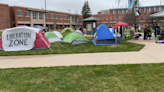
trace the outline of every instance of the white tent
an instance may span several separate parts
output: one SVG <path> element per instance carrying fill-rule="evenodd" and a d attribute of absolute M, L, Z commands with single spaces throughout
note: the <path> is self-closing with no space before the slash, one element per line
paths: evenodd
<path fill-rule="evenodd" d="M 54 33 L 59 37 L 57 38 L 61 38 L 60 39 L 64 37 L 57 31 L 54 31 Z"/>
<path fill-rule="evenodd" d="M 75 33 L 79 33 L 79 34 L 83 35 L 83 34 L 80 30 L 76 30 Z"/>

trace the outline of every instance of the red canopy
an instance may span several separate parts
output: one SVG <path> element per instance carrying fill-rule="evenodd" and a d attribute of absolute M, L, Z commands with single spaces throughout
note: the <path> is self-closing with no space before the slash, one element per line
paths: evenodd
<path fill-rule="evenodd" d="M 119 22 L 119 23 L 112 25 L 115 26 L 117 25 L 118 26 L 128 26 L 128 24 L 123 22 Z"/>

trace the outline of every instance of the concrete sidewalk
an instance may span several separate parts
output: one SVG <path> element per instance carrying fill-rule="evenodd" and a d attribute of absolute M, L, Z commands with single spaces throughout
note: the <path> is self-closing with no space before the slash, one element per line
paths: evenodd
<path fill-rule="evenodd" d="M 164 61 L 163 57 L 164 55 L 164 44 L 156 44 L 155 41 L 151 40 L 145 40 L 147 41 L 141 40 L 131 40 L 128 42 L 132 42 L 140 44 L 144 44 L 146 45 L 141 51 L 137 52 L 125 52 L 99 53 L 72 54 L 63 54 L 49 55 L 45 55 L 27 56 L 14 56 L 4 57 L 0 57 L 0 67 L 1 69 L 8 68 L 14 68 L 31 67 L 48 67 L 61 66 L 65 66 L 84 65 L 107 65 L 114 64 L 112 65 L 119 64 L 132 64 L 151 63 L 163 63 Z"/>

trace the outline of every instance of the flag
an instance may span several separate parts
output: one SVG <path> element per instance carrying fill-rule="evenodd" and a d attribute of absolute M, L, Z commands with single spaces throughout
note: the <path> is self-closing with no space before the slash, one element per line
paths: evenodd
<path fill-rule="evenodd" d="M 139 0 L 134 0 L 134 12 L 135 16 L 139 16 L 140 15 L 139 10 Z"/>
<path fill-rule="evenodd" d="M 128 8 L 129 10 L 132 9 L 133 5 L 133 0 L 128 0 Z"/>

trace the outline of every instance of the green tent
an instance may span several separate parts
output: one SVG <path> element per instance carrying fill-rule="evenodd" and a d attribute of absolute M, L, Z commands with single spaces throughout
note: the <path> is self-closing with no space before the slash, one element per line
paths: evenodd
<path fill-rule="evenodd" d="M 46 32 L 45 35 L 46 39 L 47 38 L 50 43 L 59 42 L 61 42 L 61 39 L 59 38 L 58 37 L 54 32 Z"/>
<path fill-rule="evenodd" d="M 63 36 L 65 36 L 70 33 L 73 33 L 74 32 L 71 28 L 67 27 L 63 29 L 61 33 L 62 33 Z"/>
<path fill-rule="evenodd" d="M 71 33 L 67 35 L 64 37 L 62 44 L 63 43 L 67 43 L 75 45 L 76 44 L 83 44 L 88 43 L 89 40 L 84 37 L 81 35 L 77 33 Z"/>

